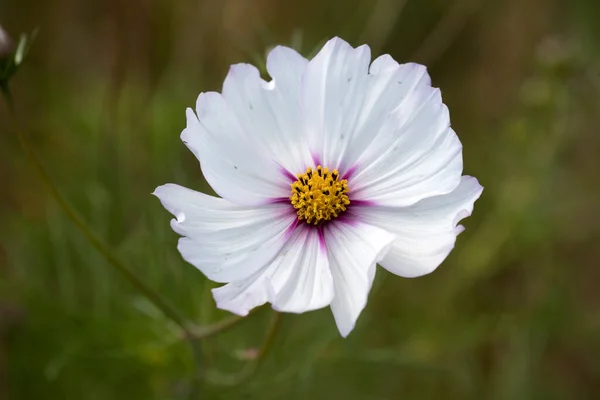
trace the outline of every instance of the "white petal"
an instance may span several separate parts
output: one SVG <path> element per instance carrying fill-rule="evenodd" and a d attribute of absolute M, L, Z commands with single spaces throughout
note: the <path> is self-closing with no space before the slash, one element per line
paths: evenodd
<path fill-rule="evenodd" d="M 245 131 L 247 136 L 252 138 L 256 146 L 260 148 L 262 153 L 268 155 L 293 176 L 305 170 L 307 165 L 312 164 L 307 140 L 301 129 L 298 101 L 298 94 L 301 75 L 304 69 L 303 58 L 293 56 L 293 49 L 276 48 L 269 57 L 271 64 L 281 67 L 281 58 L 285 56 L 290 69 L 282 76 L 279 69 L 275 68 L 281 80 L 275 78 L 268 83 L 261 79 L 259 72 L 254 66 L 247 64 L 238 64 L 231 67 L 223 86 L 223 96 L 234 113 Z"/>
<path fill-rule="evenodd" d="M 355 49 L 341 39 L 335 38 L 330 40 L 316 56 L 309 63 L 303 76 L 301 92 L 301 107 L 302 119 L 315 161 L 331 169 L 338 168 L 341 164 L 346 147 L 351 143 L 353 130 L 360 111 L 364 96 L 368 75 L 368 67 L 370 60 L 370 49 L 366 46 L 362 46 Z"/>
<path fill-rule="evenodd" d="M 288 102 L 287 106 L 293 109 L 299 115 L 300 106 L 299 101 L 302 76 L 306 68 L 308 61 L 296 51 L 290 48 L 282 46 L 277 46 L 267 55 L 267 71 L 274 81 L 276 86 L 281 93 L 283 99 Z"/>
<path fill-rule="evenodd" d="M 387 231 L 373 226 L 356 221 L 350 223 L 331 223 L 324 227 L 325 239 L 334 281 L 335 294 L 331 307 L 338 328 L 342 336 L 346 337 L 353 329 L 360 313 L 366 305 L 368 296 L 375 274 L 376 265 L 386 254 L 395 236 Z"/>
<path fill-rule="evenodd" d="M 325 307 L 331 303 L 334 291 L 332 277 L 325 247 L 316 229 L 300 226 L 273 264 L 274 272 L 270 279 L 275 295 L 272 303 L 274 309 L 283 312 L 300 313 Z"/>
<path fill-rule="evenodd" d="M 396 61 L 389 54 L 385 54 L 376 58 L 371 64 L 369 68 L 369 73 L 374 76 L 376 76 L 383 72 L 388 71 L 393 71 L 397 70 L 401 65 Z M 405 65 L 410 65 L 409 63 Z"/>
<path fill-rule="evenodd" d="M 430 78 L 425 67 L 418 64 L 410 63 L 399 65 L 390 55 L 382 55 L 373 61 L 369 70 L 369 79 L 366 89 L 365 99 L 360 111 L 360 115 L 357 121 L 353 139 L 344 156 L 344 162 L 348 168 L 356 165 L 358 161 L 366 164 L 378 158 L 387 143 L 381 143 L 382 139 L 386 138 L 381 131 L 387 118 L 396 110 L 406 106 L 417 92 L 422 92 L 431 86 Z M 386 140 L 392 140 L 396 138 L 392 136 Z M 398 126 L 390 126 L 394 128 Z"/>
<path fill-rule="evenodd" d="M 182 140 L 199 159 L 204 176 L 213 189 L 222 197 L 237 204 L 248 205 L 266 204 L 277 198 L 289 197 L 289 177 L 282 173 L 281 168 L 269 153 L 265 153 L 251 136 L 245 132 L 234 113 L 219 93 L 210 92 L 200 94 L 197 103 L 197 118 L 191 109 L 187 109 L 187 126 L 181 136 Z"/>
<path fill-rule="evenodd" d="M 376 116 L 383 119 L 383 124 L 376 133 L 369 145 L 359 144 L 363 150 L 356 163 L 356 173 L 351 182 L 352 198 L 376 203 L 380 205 L 401 206 L 408 206 L 428 197 L 449 193 L 459 184 L 462 171 L 462 146 L 450 125 L 448 109 L 442 102 L 440 91 L 418 83 L 412 82 L 415 88 L 411 91 L 394 111 L 388 115 Z M 419 81 L 424 75 L 414 72 Z"/>
<path fill-rule="evenodd" d="M 243 280 L 229 283 L 219 288 L 212 289 L 213 297 L 218 308 L 228 311 L 240 316 L 247 316 L 252 309 L 268 302 L 272 297 L 272 290 L 269 285 L 269 276 L 270 269 L 267 267 L 256 272 L 251 276 Z"/>
<path fill-rule="evenodd" d="M 270 264 L 243 281 L 233 282 L 212 291 L 218 307 L 242 316 L 247 315 L 250 309 L 271 301 L 274 309 L 282 312 L 301 313 L 321 308 L 329 305 L 333 297 L 333 282 L 326 253 L 320 241 L 317 231 L 299 226 L 278 255 Z"/>
<path fill-rule="evenodd" d="M 303 77 L 301 108 L 304 124 L 315 163 L 320 163 L 330 168 L 338 168 L 343 176 L 351 176 L 350 186 L 353 199 L 385 205 L 407 206 L 427 197 L 448 193 L 458 185 L 462 171 L 462 146 L 450 127 L 447 109 L 443 104 L 438 90 L 433 89 L 425 67 L 415 64 L 400 65 L 387 55 L 378 58 L 368 67 L 370 56 L 368 47 L 353 48 L 341 39 L 335 38 L 328 42 L 315 58 L 309 62 Z"/>
<path fill-rule="evenodd" d="M 457 236 L 464 228 L 457 225 L 460 220 L 470 215 L 473 209 L 474 202 L 479 198 L 483 189 L 475 178 L 464 175 L 459 186 L 450 193 L 425 199 L 409 207 L 355 207 L 349 210 L 351 215 L 360 220 L 387 230 L 397 235 L 387 255 L 380 263 L 384 268 L 395 274 L 405 277 L 415 277 L 425 275 L 435 270 L 453 249 Z"/>
<path fill-rule="evenodd" d="M 308 63 L 306 59 L 293 49 L 282 46 L 277 46 L 269 54 L 267 58 L 267 71 L 273 79 L 270 83 L 274 87 L 267 95 L 272 112 L 277 118 L 279 130 L 276 134 L 279 138 L 280 147 L 286 148 L 290 159 L 279 159 L 281 164 L 294 175 L 305 171 L 306 167 L 313 166 L 312 155 L 309 148 L 308 139 L 303 129 L 300 112 L 300 91 L 303 75 Z"/>
<path fill-rule="evenodd" d="M 294 50 L 279 46 L 272 50 L 268 57 L 267 66 L 274 79 L 270 82 L 263 81 L 256 67 L 246 64 L 232 65 L 223 85 L 222 94 L 212 92 L 200 94 L 196 106 L 197 118 L 191 110 L 187 111 L 188 122 L 181 138 L 200 160 L 203 172 L 210 185 L 220 196 L 237 204 L 248 205 L 258 205 L 289 197 L 289 185 L 297 174 L 313 164 L 307 138 L 303 131 L 300 116 L 299 95 L 302 75 L 308 62 Z"/>
<path fill-rule="evenodd" d="M 258 207 L 239 206 L 222 199 L 217 198 L 173 184 L 167 184 L 157 188 L 154 193 L 159 198 L 166 209 L 177 217 L 171 221 L 172 228 L 184 237 L 179 240 L 178 248 L 184 259 L 199 269 L 210 279 L 217 282 L 229 282 L 244 279 L 270 263 L 284 245 L 290 234 L 289 230 L 295 223 L 297 217 L 287 204 L 274 204 Z"/>

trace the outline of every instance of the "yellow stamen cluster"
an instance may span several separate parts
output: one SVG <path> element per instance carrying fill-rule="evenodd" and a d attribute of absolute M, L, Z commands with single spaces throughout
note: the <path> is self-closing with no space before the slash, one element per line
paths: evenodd
<path fill-rule="evenodd" d="M 338 180 L 340 177 L 337 170 L 329 172 L 328 168 L 323 168 L 319 165 L 317 168 L 313 169 L 309 167 L 304 174 L 297 174 L 298 180 L 291 185 L 291 190 L 292 194 L 290 198 L 291 203 L 297 211 L 298 219 L 303 220 L 307 223 L 316 225 L 324 221 L 330 220 L 336 217 L 346 210 L 346 206 L 351 203 L 347 194 L 349 191 L 346 179 Z"/>

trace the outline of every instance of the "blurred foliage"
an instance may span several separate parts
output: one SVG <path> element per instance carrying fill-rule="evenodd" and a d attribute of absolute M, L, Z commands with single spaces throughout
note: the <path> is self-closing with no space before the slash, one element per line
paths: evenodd
<path fill-rule="evenodd" d="M 0 221 L 0 399 L 170 399 L 193 398 L 328 399 L 595 399 L 600 398 L 600 192 L 600 106 L 600 4 L 594 0 L 553 1 L 535 0 L 426 0 L 242 1 L 52 1 L 24 0 L 0 3 L 0 23 L 13 36 L 41 27 L 29 60 L 12 82 L 17 105 L 38 153 L 61 190 L 94 228 L 137 273 L 199 325 L 221 320 L 227 314 L 215 309 L 210 293 L 211 283 L 178 256 L 168 214 L 150 194 L 156 186 L 169 181 L 210 192 L 194 159 L 179 140 L 186 106 L 193 105 L 198 92 L 219 89 L 229 64 L 246 61 L 264 67 L 264 54 L 271 45 L 288 43 L 308 55 L 330 36 L 339 35 L 354 44 L 369 43 L 375 55 L 388 52 L 401 61 L 425 62 L 451 111 L 453 124 L 464 145 L 465 173 L 477 176 L 486 188 L 454 251 L 438 271 L 422 279 L 397 279 L 380 269 L 366 309 L 349 339 L 341 340 L 328 310 L 283 317 L 282 327 L 262 367 L 239 386 L 224 385 L 256 351 L 267 329 L 269 314 L 265 309 L 219 336 L 202 341 L 201 373 L 210 379 L 198 382 L 193 360 L 178 329 L 116 274 L 58 209 L 28 165 L 8 121 L 5 107 L 0 112 Z"/>

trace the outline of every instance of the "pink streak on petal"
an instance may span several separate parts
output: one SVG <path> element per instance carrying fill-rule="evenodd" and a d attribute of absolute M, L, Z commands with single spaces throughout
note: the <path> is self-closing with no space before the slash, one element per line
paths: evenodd
<path fill-rule="evenodd" d="M 357 170 L 357 165 L 354 165 L 351 167 L 342 174 L 342 179 L 350 180 L 355 174 Z"/>
<path fill-rule="evenodd" d="M 329 222 L 331 223 L 339 223 L 354 226 L 358 225 L 358 218 L 347 210 L 347 211 L 342 214 L 332 221 Z"/>
<path fill-rule="evenodd" d="M 355 206 L 353 207 L 369 206 L 367 207 L 377 206 L 377 203 L 373 201 L 367 200 L 353 200 L 351 197 L 350 199 L 351 203 L 350 203 L 349 207 Z"/>
<path fill-rule="evenodd" d="M 290 238 L 298 226 L 299 220 L 297 219 L 295 219 L 293 223 L 289 226 L 284 235 L 284 239 L 287 240 Z"/>
<path fill-rule="evenodd" d="M 316 232 L 318 236 L 320 246 L 321 252 L 322 250 L 325 254 L 326 253 L 327 249 L 324 233 L 323 228 L 323 226 L 319 226 L 317 227 L 316 228 Z"/>
<path fill-rule="evenodd" d="M 318 155 L 313 153 L 312 155 L 313 163 L 314 163 L 313 168 L 318 166 L 320 165 L 324 167 L 321 163 L 321 159 Z"/>
<path fill-rule="evenodd" d="M 291 198 L 285 197 L 280 197 L 278 198 L 273 198 L 268 200 L 267 203 L 268 204 L 288 204 L 288 202 L 291 206 L 290 199 Z"/>
<path fill-rule="evenodd" d="M 292 183 L 296 181 L 297 179 L 297 177 L 287 169 L 280 165 L 278 165 L 280 173 L 288 179 L 290 180 L 290 183 Z"/>

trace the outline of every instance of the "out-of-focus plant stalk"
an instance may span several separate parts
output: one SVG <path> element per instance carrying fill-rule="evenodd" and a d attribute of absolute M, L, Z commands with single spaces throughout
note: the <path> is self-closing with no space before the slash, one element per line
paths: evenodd
<path fill-rule="evenodd" d="M 469 19 L 483 4 L 483 0 L 455 0 L 446 13 L 437 23 L 437 24 L 423 41 L 417 50 L 411 55 L 410 59 L 430 66 L 437 61 L 444 52 L 448 49 Z"/>
<path fill-rule="evenodd" d="M 12 43 L 8 43 L 9 37 L 4 38 L 6 43 L 0 43 L 3 57 L 11 57 L 1 70 L 0 83 L 0 90 L 6 102 L 9 116 L 17 134 L 18 139 L 28 159 L 51 196 L 55 199 L 61 209 L 93 246 L 101 253 L 108 263 L 118 271 L 140 293 L 145 297 L 167 317 L 181 328 L 183 333 L 183 338 L 189 346 L 194 366 L 194 371 L 193 383 L 189 394 L 191 399 L 198 398 L 201 383 L 206 378 L 203 366 L 204 362 L 202 350 L 198 341 L 218 334 L 234 326 L 245 319 L 237 316 L 233 316 L 208 325 L 199 326 L 185 318 L 168 302 L 158 293 L 137 276 L 112 250 L 93 230 L 60 192 L 36 155 L 17 114 L 14 100 L 8 84 L 9 78 L 15 73 L 22 62 L 35 36 L 35 31 L 30 37 L 23 36 L 16 54 L 12 53 Z M 239 376 L 240 383 L 256 371 L 265 355 L 267 354 L 279 325 L 280 315 L 276 312 L 274 318 L 268 329 L 265 341 L 256 359 L 245 368 Z M 3 30 L 0 34 L 5 35 Z"/>
<path fill-rule="evenodd" d="M 34 152 L 31 145 L 17 116 L 13 98 L 7 83 L 0 84 L 0 89 L 8 107 L 10 116 L 17 132 L 19 141 L 32 165 L 49 192 L 67 216 L 102 255 L 116 269 L 141 293 L 149 300 L 167 317 L 180 326 L 183 331 L 186 340 L 195 340 L 207 338 L 218 334 L 230 328 L 245 319 L 237 316 L 230 317 L 206 326 L 199 326 L 188 321 L 158 293 L 144 282 L 121 261 L 112 251 L 94 232 L 61 194 L 54 184 Z"/>
<path fill-rule="evenodd" d="M 197 326 L 192 330 L 191 334 L 191 338 L 196 339 L 203 339 L 208 337 L 213 336 L 235 326 L 238 323 L 244 320 L 244 318 L 234 315 L 217 322 L 207 325 L 203 325 Z"/>
<path fill-rule="evenodd" d="M 10 116 L 17 132 L 19 141 L 32 165 L 49 192 L 67 216 L 102 255 L 116 269 L 141 293 L 149 300 L 166 316 L 182 328 L 186 340 L 195 340 L 210 337 L 234 326 L 244 318 L 233 316 L 206 326 L 198 326 L 188 321 L 158 293 L 144 282 L 121 261 L 112 251 L 94 232 L 61 194 L 53 183 L 50 177 L 35 154 L 21 125 L 16 113 L 13 97 L 7 84 L 1 84 L 0 88 L 8 106 Z"/>
<path fill-rule="evenodd" d="M 275 339 L 281 325 L 282 316 L 279 312 L 273 311 L 273 314 L 265 335 L 263 342 L 258 350 L 256 357 L 248 361 L 243 368 L 239 372 L 232 374 L 224 374 L 214 370 L 212 371 L 207 371 L 207 381 L 212 384 L 219 386 L 237 386 L 245 382 L 255 374 L 260 368 L 267 356 L 270 352 Z"/>
<path fill-rule="evenodd" d="M 158 293 L 136 276 L 93 231 L 84 220 L 60 193 L 37 157 L 21 125 L 17 115 L 13 98 L 7 82 L 1 82 L 0 89 L 5 100 L 20 143 L 24 150 L 30 162 L 51 195 L 59 205 L 62 210 L 91 243 L 117 271 L 123 275 L 138 291 L 150 301 L 168 318 L 181 327 L 189 347 L 195 368 L 195 374 L 193 381 L 199 383 L 204 379 L 203 356 L 201 349 L 197 340 L 216 335 L 240 322 L 242 318 L 236 316 L 228 318 L 210 325 L 199 327 L 183 318 L 177 310 L 172 306 Z M 193 383 L 189 398 L 197 398 L 200 385 Z"/>
<path fill-rule="evenodd" d="M 31 163 L 50 194 L 57 202 L 63 211 L 96 249 L 103 255 L 105 259 L 129 281 L 134 287 L 154 304 L 166 316 L 181 327 L 186 334 L 190 337 L 194 336 L 192 327 L 179 313 L 176 309 L 169 304 L 154 290 L 145 283 L 120 260 L 111 250 L 92 230 L 61 194 L 53 183 L 50 177 L 35 154 L 26 136 L 17 116 L 13 99 L 11 92 L 7 84 L 2 84 L 1 89 L 9 109 L 9 114 L 16 129 L 19 141 Z"/>
<path fill-rule="evenodd" d="M 265 337 L 265 339 L 261 347 L 257 358 L 254 364 L 254 370 L 258 369 L 271 349 L 272 345 L 281 325 L 281 320 L 282 318 L 280 312 L 273 311 L 273 315 Z"/>

